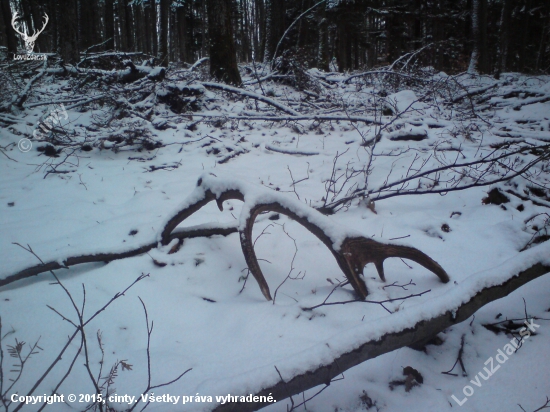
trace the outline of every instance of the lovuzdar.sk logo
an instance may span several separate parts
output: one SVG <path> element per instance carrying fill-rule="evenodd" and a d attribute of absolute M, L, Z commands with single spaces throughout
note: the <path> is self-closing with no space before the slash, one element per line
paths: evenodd
<path fill-rule="evenodd" d="M 44 17 L 44 22 L 42 27 L 37 33 L 34 29 L 32 36 L 27 34 L 26 29 L 22 32 L 21 29 L 23 25 L 17 22 L 18 12 L 13 15 L 12 22 L 12 26 L 15 31 L 20 35 L 22 39 L 25 43 L 25 47 L 27 54 L 19 55 L 14 55 L 14 60 L 46 60 L 46 54 L 33 54 L 34 46 L 37 38 L 44 30 L 49 20 L 47 13 Z"/>

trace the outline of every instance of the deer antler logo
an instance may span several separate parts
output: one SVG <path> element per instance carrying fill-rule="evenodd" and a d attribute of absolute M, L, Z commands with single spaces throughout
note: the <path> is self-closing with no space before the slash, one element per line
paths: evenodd
<path fill-rule="evenodd" d="M 28 54 L 33 53 L 35 42 L 38 36 L 45 28 L 49 20 L 48 14 L 45 14 L 45 20 L 42 28 L 37 32 L 33 29 L 33 35 L 29 36 L 25 31 L 21 32 L 18 27 L 19 23 L 16 21 L 18 17 L 17 11 L 13 16 L 12 21 L 12 26 L 15 31 L 20 35 L 25 43 L 25 48 Z"/>

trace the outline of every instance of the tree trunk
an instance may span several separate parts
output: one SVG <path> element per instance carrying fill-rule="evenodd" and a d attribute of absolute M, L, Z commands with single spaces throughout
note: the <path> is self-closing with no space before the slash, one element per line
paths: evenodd
<path fill-rule="evenodd" d="M 509 45 L 509 33 L 510 25 L 512 0 L 504 0 L 502 8 L 502 12 L 500 22 L 500 46 L 499 44 L 500 58 L 498 63 L 497 61 L 498 73 L 505 72 L 507 67 L 507 60 Z"/>
<path fill-rule="evenodd" d="M 11 26 L 12 14 L 10 6 L 10 0 L 0 0 L 0 7 L 2 12 L 2 16 L 4 25 L 4 30 L 6 41 L 6 45 L 8 49 L 8 55 L 11 57 L 17 53 L 17 39 L 13 30 Z"/>
<path fill-rule="evenodd" d="M 76 64 L 80 59 L 79 52 L 78 29 L 77 0 L 57 0 L 56 17 L 58 23 L 57 25 L 58 37 L 57 42 L 59 54 L 65 64 Z"/>
<path fill-rule="evenodd" d="M 38 30 L 42 27 L 44 20 L 45 14 L 48 14 L 47 8 L 47 4 L 38 4 L 41 3 L 37 0 L 30 0 L 30 6 L 34 28 Z M 38 37 L 35 44 L 35 52 L 45 52 L 49 50 L 48 46 L 50 42 L 46 32 L 50 31 L 47 30 Z"/>
<path fill-rule="evenodd" d="M 147 53 L 146 43 L 145 38 L 145 28 L 143 8 L 141 4 L 136 4 L 132 6 L 134 14 L 134 22 L 135 32 L 134 43 L 135 51 L 139 51 Z"/>
<path fill-rule="evenodd" d="M 328 48 L 328 21 L 326 17 L 326 7 L 322 6 L 322 10 L 320 12 L 320 19 L 318 25 L 318 45 L 317 62 L 317 66 L 320 70 L 329 71 Z"/>
<path fill-rule="evenodd" d="M 90 47 L 101 43 L 101 38 L 99 35 L 99 29 L 97 19 L 97 11 L 93 3 L 87 0 L 80 0 L 79 9 L 79 33 L 80 47 L 83 51 Z"/>
<path fill-rule="evenodd" d="M 468 71 L 470 73 L 476 73 L 478 69 L 479 53 L 479 4 L 480 0 L 472 0 L 472 7 L 471 20 L 472 26 L 471 28 L 473 44 L 473 49 L 471 54 L 469 66 Z"/>
<path fill-rule="evenodd" d="M 255 45 L 255 51 L 254 49 L 255 56 L 255 60 L 260 62 L 264 61 L 264 55 L 266 43 L 266 16 L 265 9 L 264 0 L 256 0 L 256 5 L 255 9 L 256 17 L 256 24 L 258 27 L 258 45 Z"/>
<path fill-rule="evenodd" d="M 160 0 L 160 48 L 158 57 L 160 61 L 160 65 L 164 67 L 168 67 L 169 60 L 168 49 L 168 38 L 169 22 L 170 0 Z"/>
<path fill-rule="evenodd" d="M 105 50 L 114 50 L 114 39 L 115 35 L 114 20 L 114 9 L 113 0 L 105 0 L 104 20 L 105 22 L 105 39 L 106 41 L 105 46 Z"/>
<path fill-rule="evenodd" d="M 275 56 L 274 55 L 279 41 L 284 33 L 285 27 L 285 0 L 266 0 L 266 39 L 264 55 L 264 62 L 271 62 Z M 280 49 L 277 52 L 279 56 L 284 51 Z"/>
<path fill-rule="evenodd" d="M 490 59 L 488 47 L 487 19 L 488 17 L 488 7 L 487 0 L 479 0 L 479 37 L 479 56 L 478 69 L 480 73 L 486 74 L 491 72 L 490 67 Z"/>
<path fill-rule="evenodd" d="M 129 4 L 125 4 L 126 24 L 126 35 L 128 51 L 136 51 L 135 39 L 134 34 L 136 33 L 136 29 L 134 23 L 134 17 L 133 12 L 137 6 Z"/>
<path fill-rule="evenodd" d="M 542 29 L 539 47 L 539 49 L 537 53 L 537 57 L 535 66 L 535 70 L 538 71 L 540 70 L 544 61 L 545 47 L 548 47 L 548 40 L 545 39 L 550 35 L 550 21 L 547 25 L 542 23 Z M 549 21 L 550 19 L 550 13 L 549 15 Z"/>
<path fill-rule="evenodd" d="M 208 25 L 210 45 L 210 73 L 212 77 L 226 83 L 240 86 L 242 82 L 237 64 L 236 53 L 231 16 L 231 0 L 207 0 Z"/>
<path fill-rule="evenodd" d="M 185 62 L 187 61 L 187 51 L 186 20 L 186 15 L 184 6 L 181 6 L 176 9 L 176 25 L 178 42 L 178 57 L 180 61 Z"/>
<path fill-rule="evenodd" d="M 127 28 L 127 23 L 126 16 L 127 18 L 126 8 L 130 6 L 126 6 L 126 0 L 118 0 L 117 6 L 117 11 L 119 26 L 118 30 L 119 34 L 119 42 L 120 40 L 119 46 L 122 51 L 129 51 L 128 47 Z"/>
<path fill-rule="evenodd" d="M 151 19 L 152 21 L 151 11 L 152 7 L 151 6 L 151 1 L 147 0 L 147 2 L 144 1 L 142 4 L 144 19 L 144 30 L 143 32 L 145 51 L 148 54 L 152 54 L 152 39 L 153 35 L 151 31 L 152 26 Z"/>
<path fill-rule="evenodd" d="M 468 71 L 470 73 L 489 73 L 489 62 L 487 38 L 487 0 L 473 0 L 472 5 L 472 30 L 473 48 Z"/>
<path fill-rule="evenodd" d="M 58 50 L 58 38 L 59 38 L 58 34 L 57 13 L 57 0 L 49 0 L 47 4 L 48 4 L 48 9 L 50 12 L 49 16 L 50 20 L 48 23 L 49 27 L 48 28 L 48 34 L 50 38 L 50 45 L 49 50 L 54 51 Z"/>
<path fill-rule="evenodd" d="M 152 45 L 152 53 L 154 56 L 158 56 L 158 40 L 157 21 L 157 17 L 158 19 L 156 0 L 150 0 L 151 12 L 151 18 L 150 25 L 151 23 Z"/>

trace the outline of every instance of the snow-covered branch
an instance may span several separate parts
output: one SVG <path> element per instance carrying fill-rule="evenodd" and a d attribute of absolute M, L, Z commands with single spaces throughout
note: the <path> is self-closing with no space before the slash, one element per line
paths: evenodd
<path fill-rule="evenodd" d="M 422 310 L 411 313 L 400 312 L 389 315 L 381 322 L 376 322 L 379 331 L 359 342 L 350 350 L 334 355 L 330 361 L 312 365 L 308 369 L 297 370 L 290 376 L 283 378 L 274 371 L 270 378 L 271 384 L 258 389 L 253 395 L 262 396 L 272 395 L 275 400 L 280 401 L 320 385 L 328 384 L 331 380 L 349 369 L 365 361 L 407 346 L 423 344 L 444 330 L 467 319 L 482 307 L 491 302 L 506 296 L 527 283 L 550 272 L 550 260 L 541 258 L 546 252 L 546 257 L 550 256 L 549 246 L 539 246 L 539 250 L 523 260 L 523 265 L 508 264 L 503 268 L 473 275 L 452 290 L 423 304 Z M 239 403 L 238 410 L 243 412 L 254 411 L 268 405 L 260 403 Z M 225 404 L 214 408 L 214 412 L 226 412 L 235 410 L 235 405 Z"/>

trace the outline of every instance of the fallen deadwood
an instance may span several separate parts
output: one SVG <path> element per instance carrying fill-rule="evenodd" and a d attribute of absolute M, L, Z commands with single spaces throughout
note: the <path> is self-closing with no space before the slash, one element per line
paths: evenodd
<path fill-rule="evenodd" d="M 43 69 L 40 71 L 28 81 L 24 89 L 17 95 L 13 97 L 12 104 L 20 109 L 22 108 L 24 103 L 27 99 L 29 95 L 32 85 L 43 76 L 46 69 L 47 63 L 47 59 L 43 65 Z"/>
<path fill-rule="evenodd" d="M 286 122 L 295 121 L 308 121 L 306 120 L 315 121 L 338 121 L 361 122 L 366 124 L 381 125 L 383 124 L 380 118 L 359 116 L 355 116 L 321 115 L 291 115 L 287 116 L 249 115 L 222 115 L 197 113 L 193 113 L 193 116 L 199 116 L 205 118 L 222 118 L 234 120 L 248 120 L 255 121 L 253 120 L 264 121 L 288 121 Z"/>
<path fill-rule="evenodd" d="M 0 279 L 0 287 L 46 272 L 59 269 L 67 269 L 72 266 L 85 263 L 93 263 L 102 262 L 107 263 L 112 261 L 140 255 L 148 252 L 159 244 L 156 240 L 152 240 L 146 244 L 139 247 L 116 253 L 108 253 L 85 254 L 67 258 L 61 261 L 52 261 L 27 268 L 7 277 Z M 233 225 L 220 225 L 216 226 L 210 225 L 200 225 L 176 230 L 168 237 L 170 243 L 175 239 L 182 241 L 189 238 L 206 237 L 217 235 L 225 236 L 238 231 L 237 227 Z"/>
<path fill-rule="evenodd" d="M 421 82 L 426 83 L 430 81 L 407 73 L 397 71 L 389 70 L 376 70 L 374 71 L 370 71 L 351 75 L 344 80 L 340 80 L 344 83 L 349 83 L 352 79 L 360 77 L 372 76 L 383 75 L 390 75 L 402 77 L 412 80 Z"/>
<path fill-rule="evenodd" d="M 289 148 L 284 148 L 270 144 L 266 144 L 265 147 L 267 150 L 279 153 L 293 155 L 310 156 L 319 155 L 319 152 L 315 151 L 302 150 Z"/>
<path fill-rule="evenodd" d="M 0 280 L 1 286 L 47 271 L 81 263 L 120 259 L 147 252 L 158 244 L 168 245 L 175 239 L 229 234 L 239 231 L 243 249 L 249 268 L 260 284 L 264 295 L 270 294 L 260 269 L 254 274 L 257 261 L 253 248 L 252 229 L 256 217 L 262 212 L 273 211 L 284 214 L 296 220 L 321 240 L 332 252 L 341 268 L 348 277 L 360 295 L 362 286 L 357 269 L 369 262 L 374 262 L 378 267 L 385 258 L 395 256 L 414 260 L 433 271 L 444 281 L 449 279 L 442 268 L 422 252 L 407 246 L 377 242 L 340 226 L 327 217 L 322 215 L 303 204 L 274 191 L 262 190 L 237 180 L 219 179 L 210 175 L 204 175 L 199 180 L 195 190 L 180 207 L 174 216 L 167 221 L 157 239 L 147 244 L 125 252 L 78 256 L 66 259 L 63 263 L 52 262 L 26 269 L 17 274 Z M 444 294 L 423 303 L 422 310 L 399 311 L 384 318 L 384 327 L 377 321 L 365 340 L 345 350 L 336 350 L 329 361 L 325 360 L 323 364 L 313 363 L 306 369 L 297 369 L 286 379 L 278 372 L 268 379 L 267 387 L 260 388 L 253 396 L 270 396 L 279 401 L 319 385 L 329 385 L 331 380 L 350 368 L 367 360 L 403 347 L 425 342 L 448 327 L 466 320 L 481 307 L 495 300 L 506 296 L 526 283 L 550 272 L 548 244 L 543 244 L 521 253 L 523 257 L 518 264 L 511 263 L 495 269 L 488 275 L 474 274 Z M 176 229 L 177 225 L 214 199 L 221 210 L 224 200 L 237 199 L 245 202 L 238 223 L 230 225 L 204 225 Z M 215 407 L 215 412 L 238 411 L 254 411 L 269 404 L 256 402 L 252 403 L 229 403 Z M 380 277 L 384 279 L 384 272 L 379 268 Z"/>
<path fill-rule="evenodd" d="M 236 94 L 252 98 L 256 100 L 261 101 L 270 105 L 284 112 L 294 116 L 300 116 L 300 113 L 286 106 L 275 100 L 265 96 L 252 92 L 242 89 L 230 86 L 224 84 L 209 82 L 203 82 L 202 85 L 209 88 L 217 89 Z"/>
<path fill-rule="evenodd" d="M 175 239 L 182 239 L 193 237 L 230 234 L 236 232 L 236 226 L 211 225 L 175 230 L 178 225 L 211 201 L 216 200 L 219 209 L 223 211 L 223 201 L 233 199 L 244 201 L 238 225 L 242 250 L 249 269 L 267 300 L 272 300 L 269 287 L 259 265 L 253 246 L 252 229 L 257 216 L 263 212 L 271 211 L 283 214 L 298 222 L 323 242 L 334 256 L 340 268 L 360 298 L 365 299 L 369 292 L 361 276 L 366 263 L 374 263 L 381 279 L 385 280 L 383 265 L 384 260 L 391 257 L 398 257 L 413 260 L 434 273 L 445 283 L 449 281 L 448 275 L 439 264 L 422 252 L 412 247 L 393 243 L 383 243 L 366 237 L 361 233 L 343 227 L 309 206 L 274 191 L 256 187 L 235 179 L 219 179 L 212 175 L 206 174 L 199 179 L 195 190 L 180 207 L 176 214 L 167 220 L 158 238 L 137 248 L 117 253 L 85 254 L 31 267 L 0 280 L 0 287 L 22 279 L 30 277 L 46 271 L 63 268 L 83 263 L 104 262 L 135 256 L 147 252 L 156 246 L 159 241 L 164 247 Z"/>
<path fill-rule="evenodd" d="M 399 257 L 415 261 L 437 275 L 445 283 L 449 281 L 448 275 L 439 264 L 422 252 L 412 247 L 393 243 L 384 243 L 365 237 L 362 233 L 350 230 L 338 224 L 314 209 L 300 202 L 282 195 L 278 192 L 254 187 L 238 180 L 228 179 L 219 179 L 211 175 L 203 175 L 199 180 L 195 191 L 181 207 L 179 212 L 167 221 L 160 237 L 161 244 L 166 245 L 170 242 L 170 235 L 177 225 L 211 201 L 216 200 L 219 209 L 223 211 L 223 201 L 233 199 L 244 201 L 239 221 L 239 229 L 242 250 L 250 271 L 257 281 L 266 300 L 272 300 L 269 287 L 258 263 L 252 241 L 252 227 L 257 216 L 263 212 L 272 211 L 286 215 L 301 224 L 325 244 L 335 258 L 340 268 L 360 298 L 364 300 L 369 293 L 361 277 L 365 264 L 374 263 L 381 279 L 385 280 L 383 261 L 391 257 Z"/>
<path fill-rule="evenodd" d="M 252 396 L 272 396 L 276 401 L 280 401 L 320 385 L 329 385 L 333 379 L 352 367 L 386 353 L 427 340 L 451 326 L 464 321 L 486 304 L 506 296 L 530 281 L 550 272 L 550 264 L 537 263 L 526 269 L 515 272 L 508 278 L 494 285 L 480 288 L 473 293 L 464 287 L 464 296 L 460 299 L 453 299 L 452 308 L 445 304 L 448 297 L 444 295 L 425 303 L 422 311 L 417 311 L 412 321 L 403 322 L 406 326 L 396 327 L 394 331 L 360 343 L 352 349 L 333 358 L 332 362 L 313 366 L 306 370 L 302 370 L 285 380 L 274 370 L 272 379 L 275 383 L 256 392 Z M 258 402 L 256 403 L 228 403 L 214 407 L 213 412 L 245 412 L 254 411 L 271 404 Z M 399 325 L 403 318 L 412 317 L 410 313 L 397 312 L 385 318 L 385 324 L 393 320 L 392 324 Z M 447 308 L 430 319 L 422 317 L 430 310 L 438 306 Z M 471 278 L 466 283 L 475 284 L 479 280 Z M 377 328 L 381 322 L 376 322 Z"/>
<path fill-rule="evenodd" d="M 204 63 L 209 60 L 209 57 L 203 57 L 196 61 L 188 70 L 190 72 L 194 71 L 197 68 Z"/>
<path fill-rule="evenodd" d="M 152 80 L 161 80 L 165 77 L 166 69 L 161 67 L 137 66 L 130 61 L 125 62 L 127 69 L 110 71 L 98 69 L 82 69 L 71 66 L 64 66 L 60 68 L 52 68 L 44 70 L 47 74 L 62 76 L 82 76 L 91 75 L 102 76 L 107 80 L 112 82 L 125 83 L 133 82 L 142 78 L 146 77 Z"/>
<path fill-rule="evenodd" d="M 462 93 L 452 98 L 451 101 L 452 103 L 456 103 L 467 97 L 471 97 L 482 94 L 489 90 L 490 90 L 499 86 L 501 84 L 499 82 L 486 86 L 474 88 L 473 88 Z"/>

